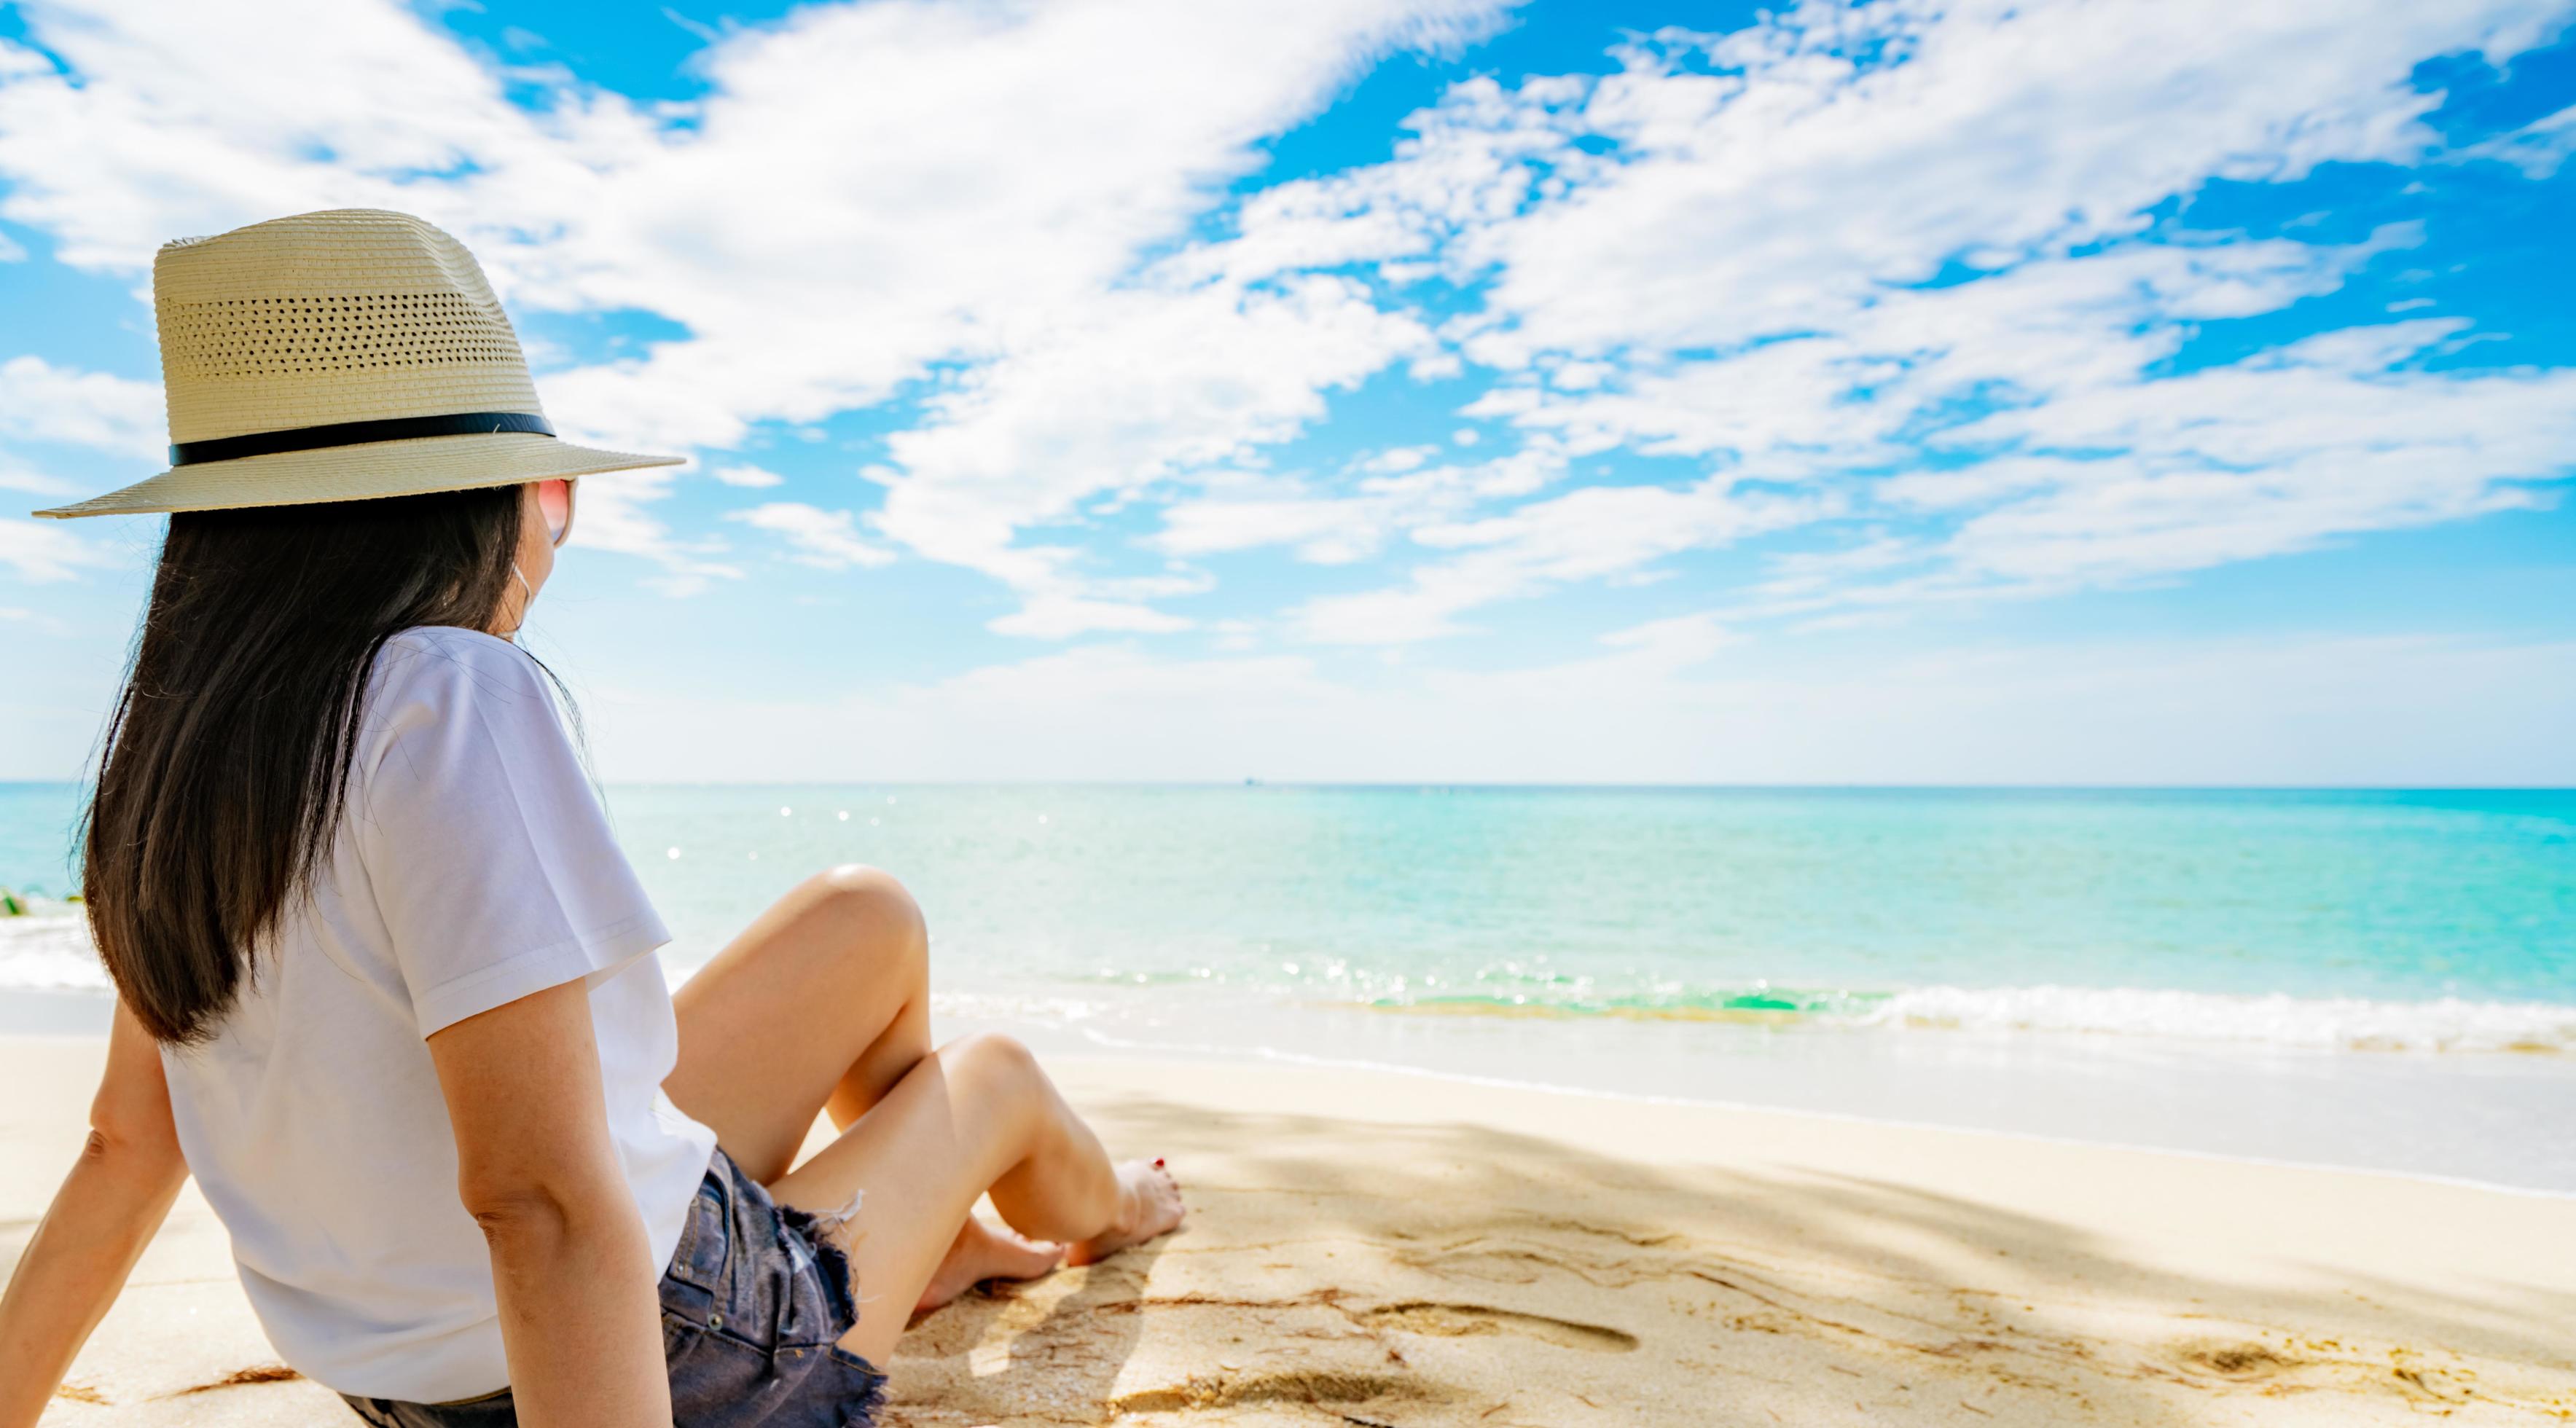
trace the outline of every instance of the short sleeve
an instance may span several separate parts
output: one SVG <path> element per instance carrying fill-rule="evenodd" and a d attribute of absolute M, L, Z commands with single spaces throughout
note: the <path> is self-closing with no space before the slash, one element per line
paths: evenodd
<path fill-rule="evenodd" d="M 620 849 L 559 719 L 548 682 L 528 656 L 506 641 L 469 631 L 408 631 L 387 643 L 376 664 L 353 809 L 359 852 L 423 1038 L 466 1018 L 578 977 L 597 983 L 669 938 Z"/>

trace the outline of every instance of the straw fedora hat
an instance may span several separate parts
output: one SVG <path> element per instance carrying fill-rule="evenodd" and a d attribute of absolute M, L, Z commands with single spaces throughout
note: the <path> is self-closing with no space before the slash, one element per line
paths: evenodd
<path fill-rule="evenodd" d="M 348 209 L 309 213 L 164 245 L 155 257 L 154 294 L 171 442 L 171 469 L 108 494 L 34 514 L 58 518 L 299 504 L 477 488 L 680 463 L 684 458 L 592 449 L 557 440 L 540 406 L 514 331 L 473 256 L 452 236 L 418 217 L 382 210 Z"/>

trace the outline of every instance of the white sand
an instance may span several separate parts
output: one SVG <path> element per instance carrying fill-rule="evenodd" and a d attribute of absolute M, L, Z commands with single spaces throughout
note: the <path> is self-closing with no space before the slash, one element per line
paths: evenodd
<path fill-rule="evenodd" d="M 1050 1063 L 1117 1153 L 1169 1155 L 1194 1208 L 1187 1231 L 1153 1247 L 1005 1293 L 970 1297 L 915 1326 L 893 1361 L 895 1424 L 1072 1423 L 1455 1425 L 1967 1423 L 2186 1425 L 2565 1422 L 2576 1415 L 2576 1201 L 2384 1177 L 1745 1111 L 1669 1106 L 1367 1073 L 1090 1057 Z M 232 1280 L 219 1225 L 190 1191 L 82 1361 L 46 1423 L 354 1423 L 331 1395 L 294 1380 L 219 1384 L 276 1365 Z M 0 1261 L 13 1261 L 75 1147 L 103 1044 L 86 1038 L 0 1038 L 0 1077 L 20 1091 L 0 1108 Z"/>

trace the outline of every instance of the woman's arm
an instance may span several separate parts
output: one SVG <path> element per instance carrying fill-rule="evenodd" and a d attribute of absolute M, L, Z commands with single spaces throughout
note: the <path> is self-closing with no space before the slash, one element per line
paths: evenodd
<path fill-rule="evenodd" d="M 157 1046 L 120 1003 L 113 1021 L 107 1067 L 92 1107 L 87 1143 L 30 1241 L 0 1301 L 0 1428 L 32 1428 L 89 1335 L 116 1299 L 131 1269 L 161 1224 L 187 1174 L 172 1121 L 167 1086 Z"/>
<path fill-rule="evenodd" d="M 576 979 L 527 996 L 438 1030 L 427 1042 L 446 1100 L 458 1150 L 460 1197 L 488 1238 L 515 1405 L 521 1422 L 535 1428 L 672 1422 L 659 1313 L 658 1280 L 641 1216 L 610 1141 L 586 984 Z"/>

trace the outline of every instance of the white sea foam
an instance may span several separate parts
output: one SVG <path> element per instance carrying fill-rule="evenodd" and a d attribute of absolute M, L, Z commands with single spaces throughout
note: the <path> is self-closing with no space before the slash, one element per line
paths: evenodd
<path fill-rule="evenodd" d="M 2262 1044 L 2293 1048 L 2450 1052 L 2493 1051 L 2576 1052 L 2576 1006 L 2444 999 L 2416 1002 L 2213 994 L 2151 989 L 2102 989 L 2044 986 L 1986 989 L 1927 987 L 1898 992 L 1852 1022 L 1862 1026 L 2002 1032 L 2084 1033 Z"/>
<path fill-rule="evenodd" d="M 1900 1032 L 1946 1031 L 2127 1036 L 2310 1049 L 2425 1052 L 2539 1052 L 2576 1054 L 2576 1006 L 2458 999 L 2412 1001 L 2222 994 L 2135 988 L 1929 986 L 1861 999 L 1850 1013 L 1819 1011 L 1794 1019 L 1808 1024 Z M 0 990 L 89 990 L 109 986 L 76 906 L 39 901 L 27 916 L 0 918 Z M 943 989 L 937 999 L 942 1012 L 969 1017 L 1026 1020 L 1069 1026 L 1120 1013 L 1152 1017 L 1156 1008 L 1175 1012 L 1175 988 L 1136 989 L 1134 1006 L 1121 991 L 1087 989 L 1079 996 Z"/>
<path fill-rule="evenodd" d="M 27 915 L 0 917 L 0 989 L 46 990 L 103 989 L 110 985 L 91 945 L 85 922 L 76 906 L 37 900 Z"/>

